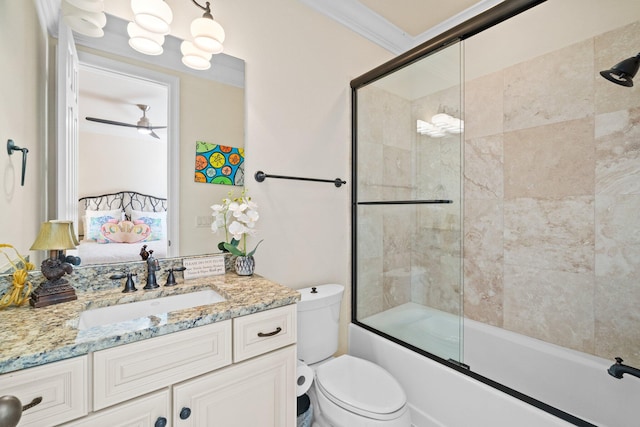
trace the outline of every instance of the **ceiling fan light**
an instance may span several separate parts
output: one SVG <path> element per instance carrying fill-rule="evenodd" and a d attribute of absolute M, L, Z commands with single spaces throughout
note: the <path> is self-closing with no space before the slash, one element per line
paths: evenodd
<path fill-rule="evenodd" d="M 164 36 L 159 34 L 152 33 L 141 28 L 135 22 L 130 22 L 127 27 L 127 32 L 130 38 L 129 40 L 129 44 L 134 50 L 147 55 L 159 55 L 163 53 L 163 49 L 162 46 L 164 42 Z"/>
<path fill-rule="evenodd" d="M 183 64 L 190 68 L 197 70 L 208 70 L 211 66 L 210 62 L 211 58 L 211 54 L 203 51 L 195 46 L 192 42 L 188 41 L 183 41 L 181 45 L 182 60 Z"/>
<path fill-rule="evenodd" d="M 144 134 L 147 135 L 151 134 L 152 130 L 148 128 L 144 127 L 138 127 L 137 129 L 140 134 Z"/>
<path fill-rule="evenodd" d="M 142 28 L 153 33 L 165 35 L 170 32 L 170 27 L 173 17 L 171 9 L 163 0 L 131 0 L 131 7 L 134 13 L 134 21 Z"/>
<path fill-rule="evenodd" d="M 194 39 L 194 43 L 199 49 L 212 54 L 222 53 L 223 49 L 222 43 L 225 41 L 225 32 L 221 25 L 216 21 L 210 18 L 203 17 L 195 19 L 190 26 L 191 33 Z"/>

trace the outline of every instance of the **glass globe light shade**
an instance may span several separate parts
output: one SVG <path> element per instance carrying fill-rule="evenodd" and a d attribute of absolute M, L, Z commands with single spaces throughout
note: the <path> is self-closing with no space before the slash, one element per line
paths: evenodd
<path fill-rule="evenodd" d="M 170 32 L 170 27 L 173 17 L 171 9 L 164 0 L 131 0 L 131 7 L 134 13 L 134 21 L 142 28 L 153 33 L 165 35 Z"/>
<path fill-rule="evenodd" d="M 210 62 L 211 58 L 211 54 L 203 51 L 196 47 L 192 42 L 188 41 L 183 41 L 181 45 L 182 60 L 183 64 L 190 68 L 197 70 L 208 70 L 211 66 Z"/>
<path fill-rule="evenodd" d="M 213 19 L 203 17 L 195 19 L 190 26 L 191 33 L 194 39 L 194 45 L 207 53 L 216 54 L 223 52 L 223 44 L 225 37 L 225 32 L 221 25 Z"/>
<path fill-rule="evenodd" d="M 135 22 L 130 22 L 127 27 L 127 32 L 130 38 L 129 40 L 129 44 L 134 50 L 147 55 L 159 55 L 163 53 L 162 45 L 164 42 L 164 36 L 159 34 L 152 33 L 141 28 Z"/>
<path fill-rule="evenodd" d="M 74 31 L 90 37 L 101 37 L 105 34 L 102 29 L 106 24 L 106 15 L 102 12 L 89 12 L 79 8 L 65 1 L 63 1 L 61 5 L 63 18 L 66 24 Z"/>

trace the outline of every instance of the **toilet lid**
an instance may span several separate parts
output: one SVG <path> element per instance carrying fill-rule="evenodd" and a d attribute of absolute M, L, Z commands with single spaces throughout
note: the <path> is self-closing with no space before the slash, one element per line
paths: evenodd
<path fill-rule="evenodd" d="M 347 355 L 343 355 L 318 367 L 316 373 L 317 384 L 333 402 L 348 410 L 366 416 L 385 418 L 384 415 L 393 413 L 401 409 L 406 404 L 406 396 L 403 390 L 394 378 L 385 370 L 374 363 Z"/>

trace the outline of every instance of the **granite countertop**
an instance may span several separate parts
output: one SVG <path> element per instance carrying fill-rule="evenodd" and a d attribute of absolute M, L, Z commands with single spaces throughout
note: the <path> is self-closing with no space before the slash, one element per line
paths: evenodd
<path fill-rule="evenodd" d="M 138 284 L 138 292 L 122 293 L 122 287 L 95 291 L 77 292 L 78 300 L 36 309 L 30 306 L 12 307 L 0 311 L 0 374 L 36 366 L 89 353 L 95 351 L 233 318 L 295 303 L 300 297 L 297 291 L 270 281 L 257 275 L 246 277 L 228 273 L 224 275 L 188 280 L 179 280 L 178 285 L 145 291 Z M 165 314 L 146 317 L 131 321 L 90 328 L 81 331 L 77 329 L 80 314 L 85 310 L 117 304 L 198 291 L 212 289 L 227 299 L 223 302 L 170 312 Z"/>

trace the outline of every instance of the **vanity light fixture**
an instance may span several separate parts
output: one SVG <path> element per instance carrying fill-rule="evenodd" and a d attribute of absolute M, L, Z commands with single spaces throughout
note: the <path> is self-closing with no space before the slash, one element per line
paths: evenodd
<path fill-rule="evenodd" d="M 196 0 L 192 0 L 195 5 L 204 11 L 203 16 L 194 20 L 191 24 L 190 29 L 194 45 L 202 51 L 212 54 L 217 54 L 223 52 L 223 44 L 225 37 L 225 32 L 221 25 L 216 21 L 214 19 L 211 13 L 210 2 L 206 1 L 206 6 L 201 6 Z"/>
<path fill-rule="evenodd" d="M 211 13 L 210 2 L 206 1 L 206 6 L 202 6 L 195 0 L 191 0 L 195 5 L 204 11 L 203 16 L 194 20 L 191 25 L 190 28 L 193 41 L 185 40 L 181 45 L 181 51 L 183 55 L 182 61 L 186 66 L 196 70 L 208 70 L 211 66 L 210 61 L 213 54 L 220 54 L 223 50 L 223 44 L 225 37 L 225 32 L 221 25 L 215 21 Z"/>
<path fill-rule="evenodd" d="M 633 78 L 637 73 L 640 67 L 640 53 L 634 57 L 628 58 L 615 65 L 610 69 L 601 71 L 600 75 L 606 79 L 621 86 L 629 87 L 633 87 Z"/>
<path fill-rule="evenodd" d="M 63 19 L 68 26 L 74 31 L 83 35 L 91 37 L 102 37 L 104 34 L 103 28 L 106 24 L 106 16 L 104 12 L 104 4 L 103 0 L 63 0 L 61 4 L 62 14 Z"/>
<path fill-rule="evenodd" d="M 163 44 L 165 39 L 164 35 L 153 33 L 143 29 L 134 22 L 130 22 L 127 26 L 127 32 L 129 36 L 129 44 L 134 50 L 147 55 L 159 55 L 163 53 Z"/>
<path fill-rule="evenodd" d="M 49 257 L 42 262 L 41 271 L 47 280 L 43 283 L 31 294 L 30 303 L 33 307 L 37 308 L 78 299 L 74 289 L 62 276 L 72 273 L 73 269 L 72 265 L 63 261 L 61 255 L 66 249 L 76 249 L 74 232 L 71 221 L 50 221 L 42 223 L 37 238 L 29 250 L 44 250 L 49 251 Z"/>
<path fill-rule="evenodd" d="M 165 35 L 170 33 L 170 25 L 173 19 L 173 14 L 171 9 L 164 0 L 131 0 L 131 7 L 134 14 L 134 22 L 143 29 L 156 34 Z"/>

